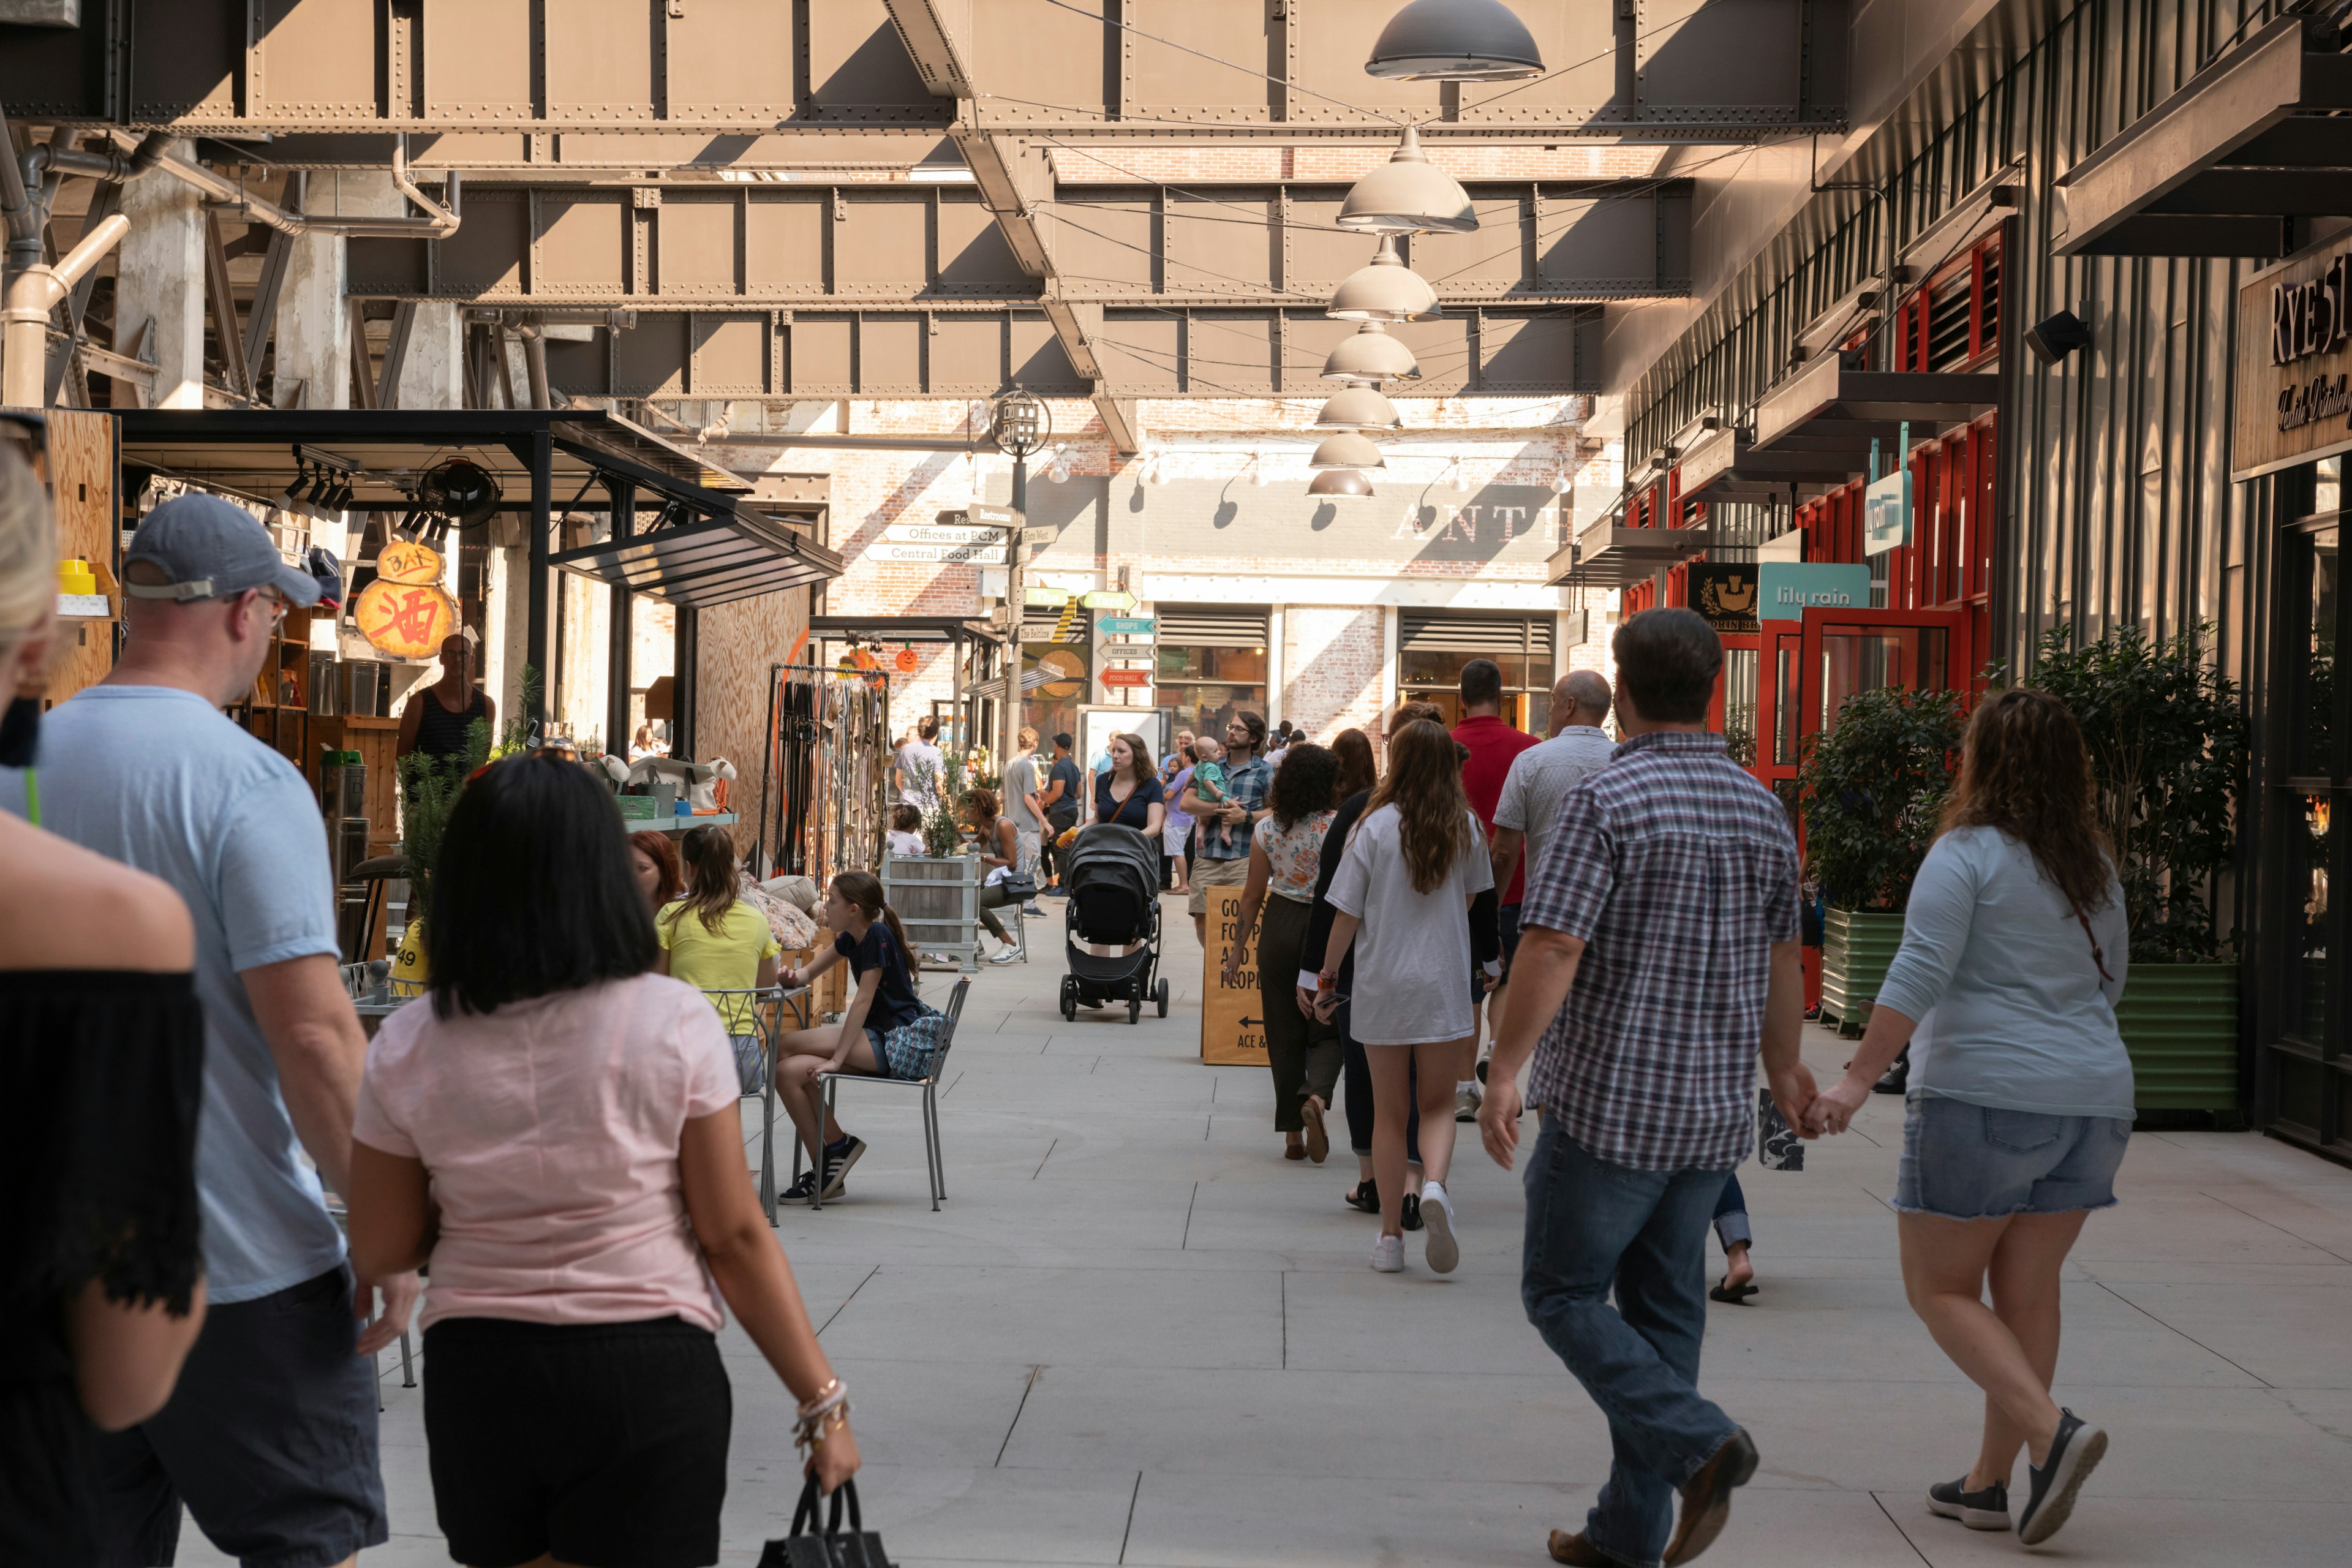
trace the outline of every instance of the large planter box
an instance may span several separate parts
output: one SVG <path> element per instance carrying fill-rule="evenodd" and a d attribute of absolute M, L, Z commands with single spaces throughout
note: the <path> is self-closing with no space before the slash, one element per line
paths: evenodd
<path fill-rule="evenodd" d="M 2133 963 L 2127 973 L 2125 991 L 2114 1011 L 2135 1071 L 2137 1106 L 2140 1110 L 2238 1111 L 2240 969 L 2232 963 Z"/>
<path fill-rule="evenodd" d="M 1905 926 L 1901 912 L 1831 909 L 1825 911 L 1821 1009 L 1821 1021 L 1848 1037 L 1859 1036 L 1866 1026 L 1871 1005 L 1899 947 Z"/>
<path fill-rule="evenodd" d="M 961 973 L 976 973 L 979 950 L 978 899 L 984 873 L 976 853 L 940 858 L 885 856 L 880 873 L 887 903 L 897 911 L 919 966 L 921 955 L 942 955 L 954 959 Z"/>

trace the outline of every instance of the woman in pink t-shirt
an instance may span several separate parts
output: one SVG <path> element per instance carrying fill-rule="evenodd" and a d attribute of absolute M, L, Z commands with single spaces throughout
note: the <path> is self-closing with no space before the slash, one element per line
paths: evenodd
<path fill-rule="evenodd" d="M 527 756 L 498 763 L 465 788 L 445 829 L 428 933 L 433 993 L 388 1017 L 370 1047 L 357 1109 L 349 1206 L 351 1250 L 357 1268 L 374 1276 L 431 1266 L 424 1308 L 425 1426 L 437 1516 L 453 1559 L 469 1564 L 514 1564 L 542 1557 L 590 1568 L 698 1568 L 718 1558 L 732 1395 L 715 1338 L 726 1302 L 799 1403 L 813 1469 L 828 1493 L 859 1466 L 845 1403 L 753 1193 L 740 1131 L 737 1077 L 723 1024 L 698 990 L 655 973 L 656 938 L 608 794 L 577 764 Z"/>

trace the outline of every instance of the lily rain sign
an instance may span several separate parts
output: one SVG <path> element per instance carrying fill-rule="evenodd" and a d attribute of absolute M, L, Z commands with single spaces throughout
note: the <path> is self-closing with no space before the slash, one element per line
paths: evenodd
<path fill-rule="evenodd" d="M 2342 248 L 2340 237 L 2255 276 L 2239 293 L 2231 479 L 2240 481 L 2352 449 L 2352 249 Z"/>

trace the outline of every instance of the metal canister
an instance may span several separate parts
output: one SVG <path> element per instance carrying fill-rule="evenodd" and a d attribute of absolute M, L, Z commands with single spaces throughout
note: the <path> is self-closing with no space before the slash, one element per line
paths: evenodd
<path fill-rule="evenodd" d="M 333 716 L 341 713 L 340 684 L 336 672 L 339 661 L 331 652 L 311 651 L 308 657 L 308 711 L 314 716 Z"/>
<path fill-rule="evenodd" d="M 360 752 L 345 750 L 327 750 L 322 756 L 320 771 L 320 808 L 331 826 L 341 820 L 356 819 L 364 825 L 366 818 L 366 767 Z"/>

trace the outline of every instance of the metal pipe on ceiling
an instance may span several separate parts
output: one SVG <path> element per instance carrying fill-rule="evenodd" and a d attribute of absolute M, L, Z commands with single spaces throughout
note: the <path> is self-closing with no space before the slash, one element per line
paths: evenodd
<path fill-rule="evenodd" d="M 130 231 L 130 220 L 117 213 L 100 221 L 58 264 L 26 267 L 10 277 L 0 310 L 0 352 L 5 352 L 5 363 L 0 363 L 0 405 L 37 408 L 46 403 L 47 342 L 50 313 L 69 293 L 76 281 Z"/>

